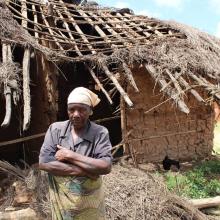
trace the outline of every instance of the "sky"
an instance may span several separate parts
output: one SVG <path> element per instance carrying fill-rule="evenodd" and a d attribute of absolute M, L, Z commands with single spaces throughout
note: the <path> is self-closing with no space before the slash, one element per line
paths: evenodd
<path fill-rule="evenodd" d="M 129 8 L 133 10 L 137 14 L 146 15 L 152 17 L 158 18 L 164 20 L 172 20 L 192 26 L 216 36 L 220 38 L 220 0 L 110 0 L 112 1 L 104 0 L 96 0 L 100 5 L 113 7 L 120 8 Z"/>

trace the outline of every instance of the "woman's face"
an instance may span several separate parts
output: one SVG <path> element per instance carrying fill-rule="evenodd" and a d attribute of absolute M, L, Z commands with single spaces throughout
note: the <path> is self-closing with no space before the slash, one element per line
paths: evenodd
<path fill-rule="evenodd" d="M 83 128 L 85 126 L 90 114 L 91 110 L 91 109 L 88 105 L 76 103 L 71 103 L 73 104 L 68 104 L 68 113 L 69 119 L 74 127 L 74 128 L 79 129 Z"/>

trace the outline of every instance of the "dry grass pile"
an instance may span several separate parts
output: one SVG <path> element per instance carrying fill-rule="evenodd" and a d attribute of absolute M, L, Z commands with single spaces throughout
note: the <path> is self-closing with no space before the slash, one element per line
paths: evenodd
<path fill-rule="evenodd" d="M 0 194 L 1 198 L 0 203 L 0 211 L 4 211 L 7 207 L 11 206 L 15 206 L 17 209 L 26 207 L 30 207 L 36 211 L 36 213 L 44 219 L 50 219 L 50 209 L 48 193 L 48 185 L 47 178 L 45 173 L 40 171 L 34 167 L 28 167 L 28 169 L 24 170 L 18 167 L 12 165 L 4 161 L 0 161 L 0 172 L 1 172 L 8 177 L 3 179 L 3 181 L 0 181 L 0 189 L 1 187 Z"/>
<path fill-rule="evenodd" d="M 208 217 L 193 207 L 185 201 L 178 197 L 170 194 L 165 187 L 161 178 L 147 174 L 135 168 L 127 168 L 117 165 L 115 165 L 110 175 L 104 176 L 104 184 L 106 195 L 106 209 L 107 219 L 116 220 L 141 220 L 145 219 L 150 220 L 166 220 L 170 219 L 181 220 L 202 220 L 209 219 Z M 6 162 L 0 161 L 0 170 L 7 174 L 8 178 L 3 180 L 7 182 L 8 188 L 4 203 L 0 205 L 0 210 L 4 210 L 5 208 L 14 204 L 14 200 L 13 197 L 16 198 L 16 190 L 13 189 L 12 183 L 19 180 L 23 185 L 23 191 L 31 192 L 33 197 L 27 205 L 32 208 L 41 216 L 45 219 L 50 219 L 50 209 L 48 195 L 48 186 L 46 176 L 37 170 L 32 168 L 25 171 L 11 165 Z"/>
<path fill-rule="evenodd" d="M 110 174 L 104 177 L 104 183 L 106 195 L 106 207 L 107 215 L 108 219 L 117 220 L 115 219 L 137 220 L 141 220 L 145 219 L 150 220 L 168 220 L 173 219 L 178 220 L 204 220 L 209 218 L 193 207 L 188 203 L 182 199 L 169 193 L 166 188 L 164 184 L 162 179 L 154 175 L 154 176 L 145 173 L 140 170 L 133 168 L 126 168 L 116 165 Z"/>

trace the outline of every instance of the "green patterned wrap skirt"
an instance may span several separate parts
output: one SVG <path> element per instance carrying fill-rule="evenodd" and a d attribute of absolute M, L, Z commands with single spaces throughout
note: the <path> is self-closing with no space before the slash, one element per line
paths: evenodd
<path fill-rule="evenodd" d="M 50 200 L 52 211 L 52 220 L 105 220 L 104 199 L 104 193 L 102 187 L 102 180 L 100 176 L 96 181 L 86 177 L 68 177 L 54 176 L 48 173 L 49 177 L 49 188 Z"/>

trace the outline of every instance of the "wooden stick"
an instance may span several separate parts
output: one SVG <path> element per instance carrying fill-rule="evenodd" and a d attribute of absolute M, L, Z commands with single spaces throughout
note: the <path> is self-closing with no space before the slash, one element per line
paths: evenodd
<path fill-rule="evenodd" d="M 139 92 L 139 90 L 136 83 L 134 79 L 131 71 L 127 64 L 124 62 L 123 61 L 122 65 L 125 72 L 128 80 L 135 90 L 137 92 Z"/>
<path fill-rule="evenodd" d="M 132 22 L 129 22 L 137 27 L 135 28 L 140 31 L 148 38 L 152 35 L 151 34 L 143 30 L 142 28 L 138 27 L 136 23 Z M 130 16 L 129 14 L 125 14 L 125 15 Z M 125 18 L 124 18 L 124 19 L 128 20 Z"/>
<path fill-rule="evenodd" d="M 164 86 L 166 87 L 162 87 L 160 90 L 160 92 L 164 91 L 167 87 L 173 83 L 173 81 L 171 80 Z M 175 80 L 178 80 L 182 73 L 176 73 L 175 78 Z"/>
<path fill-rule="evenodd" d="M 94 71 L 86 64 L 85 63 L 86 67 L 90 73 L 96 83 L 101 90 L 103 92 L 110 104 L 113 104 L 113 102 L 107 91 L 105 90 L 103 86 L 99 80 L 96 76 Z"/>
<path fill-rule="evenodd" d="M 179 94 L 183 94 L 184 93 L 179 84 L 175 77 L 173 77 L 173 76 L 167 68 L 165 71 L 170 78 L 175 87 Z"/>
<path fill-rule="evenodd" d="M 123 143 L 121 143 L 117 145 L 112 148 L 112 150 L 115 150 L 112 152 L 112 156 L 114 156 L 120 148 L 122 145 L 123 147 Z"/>
<path fill-rule="evenodd" d="M 32 8 L 34 17 L 34 23 L 38 23 L 38 20 L 37 15 L 36 8 L 34 4 L 32 4 Z M 39 37 L 38 31 L 37 33 L 36 31 L 36 27 L 34 24 L 34 28 L 35 32 L 34 32 L 35 34 L 35 38 L 38 39 Z"/>
<path fill-rule="evenodd" d="M 193 199 L 189 200 L 193 205 L 194 206 L 199 209 L 204 208 L 213 207 L 220 206 L 220 196 L 218 196 L 211 198 L 197 199 Z"/>
<path fill-rule="evenodd" d="M 169 134 L 150 136 L 146 137 L 138 138 L 127 139 L 127 141 L 128 143 L 132 141 L 136 141 L 145 140 L 158 138 L 165 137 L 173 136 L 178 135 L 183 135 L 191 133 L 195 133 L 199 131 L 196 130 L 190 130 L 192 131 L 180 132 Z"/>
<path fill-rule="evenodd" d="M 9 126 L 11 119 L 12 108 L 11 93 L 11 89 L 8 85 L 6 81 L 4 84 L 4 92 L 6 104 L 5 112 L 6 111 L 4 119 L 1 125 L 1 127 L 5 127 Z M 3 63 L 12 62 L 12 58 L 11 49 L 10 45 L 3 43 L 2 46 L 2 61 Z"/>
<path fill-rule="evenodd" d="M 216 93 L 212 94 L 214 93 L 212 93 L 214 85 L 209 82 L 203 78 L 199 76 L 198 78 L 195 74 L 194 74 L 189 71 L 188 74 L 190 77 L 198 83 L 198 85 L 203 86 L 207 91 L 211 92 L 212 95 L 216 96 L 216 98 L 220 99 L 220 95 Z"/>
<path fill-rule="evenodd" d="M 141 23 L 139 22 L 144 22 L 153 23 L 148 19 L 137 19 L 132 21 L 138 22 Z M 31 5 L 40 6 L 38 7 L 46 6 L 43 4 L 37 4 L 33 2 L 31 2 Z M 83 20 L 77 20 L 77 23 L 80 24 L 85 24 L 88 23 Z M 109 23 L 111 24 L 124 23 L 124 21 L 120 21 L 116 22 L 110 21 Z M 110 15 L 112 16 L 105 16 L 105 18 L 112 18 L 112 17 L 116 18 L 120 18 L 120 16 L 116 16 Z M 10 3 L 19 7 L 21 7 L 21 6 L 13 1 L 9 1 Z M 77 11 L 81 8 L 78 8 L 78 10 L 73 10 L 69 8 L 68 7 L 68 11 L 71 12 L 79 12 Z M 74 17 L 81 18 L 83 18 L 83 16 L 78 15 L 74 14 Z M 60 7 L 57 7 L 57 4 L 54 4 L 54 2 L 51 4 L 56 5 L 56 6 L 60 11 L 64 8 Z M 27 8 L 27 11 L 34 12 L 34 10 L 32 9 Z M 83 7 L 82 10 L 87 13 L 91 13 L 91 11 L 86 11 Z M 53 17 L 55 19 L 60 18 L 54 15 L 50 16 Z M 39 14 L 41 14 L 44 12 L 35 11 Z M 97 24 L 103 24 L 100 22 L 94 22 Z M 138 18 L 138 16 L 135 16 L 135 18 Z M 67 22 L 69 20 L 65 18 Z M 97 17 L 101 17 L 103 16 L 99 16 Z M 93 16 L 90 17 L 93 18 Z M 8 7 L 10 6 L 9 4 Z"/>
<path fill-rule="evenodd" d="M 128 32 L 133 36 L 134 36 L 134 38 L 142 36 L 136 32 L 131 28 L 127 26 L 126 22 L 124 22 L 122 26 L 123 27 L 128 28 Z M 123 21 L 126 21 L 126 17 L 125 19 L 120 13 L 116 13 L 116 15 L 120 16 Z M 118 21 L 119 19 L 118 18 L 114 19 Z M 142 38 L 145 39 L 147 38 Z M 130 24 L 130 21 L 129 22 Z"/>
<path fill-rule="evenodd" d="M 112 101 L 112 100 L 105 89 L 104 88 L 99 80 L 96 76 L 93 70 L 86 64 L 85 65 L 86 67 L 90 73 L 94 80 L 101 90 L 105 95 L 110 104 L 114 103 Z M 64 24 L 66 28 L 71 39 L 74 41 L 74 38 L 71 32 L 70 31 L 69 25 L 65 22 Z M 77 53 L 79 56 L 83 56 L 83 55 L 79 49 L 77 45 L 75 45 L 75 49 Z M 61 13 L 57 11 L 57 12 L 60 16 L 62 19 L 63 17 Z M 55 6 L 54 8 L 56 8 Z"/>
<path fill-rule="evenodd" d="M 28 48 L 26 48 L 24 52 L 23 61 L 23 65 L 22 63 L 23 69 L 23 98 L 24 102 L 23 113 L 23 131 L 26 131 L 29 127 L 31 119 L 31 107 L 30 90 L 30 77 L 29 73 L 30 69 L 30 49 Z"/>
<path fill-rule="evenodd" d="M 126 31 L 124 30 L 121 32 L 126 36 L 127 36 L 130 42 L 134 44 L 136 44 L 136 39 Z M 122 26 L 118 24 L 115 24 L 117 25 L 113 28 L 117 28 L 122 29 L 123 26 Z M 117 21 L 120 19 L 117 19 L 111 16 L 110 18 L 114 20 L 118 20 Z M 103 16 L 105 16 L 104 14 Z"/>
<path fill-rule="evenodd" d="M 112 81 L 119 92 L 124 99 L 127 104 L 131 107 L 133 106 L 133 104 L 129 97 L 122 87 L 121 86 L 118 81 L 112 73 L 110 72 L 105 64 L 103 64 L 102 67 L 103 68 L 105 73 Z"/>
<path fill-rule="evenodd" d="M 181 94 L 179 94 L 174 91 L 173 90 L 173 89 L 168 86 L 166 90 L 165 89 L 166 94 L 174 100 L 178 107 L 180 111 L 181 111 L 187 114 L 189 113 L 189 109 L 186 105 L 184 101 L 183 101 L 177 96 Z M 152 77 L 152 78 L 156 79 L 158 78 L 158 74 L 157 74 L 155 69 L 154 67 L 150 65 L 144 64 L 145 67 L 148 72 Z M 165 87 L 167 83 L 166 82 L 164 79 L 158 79 L 158 81 L 161 87 Z"/>
<path fill-rule="evenodd" d="M 44 22 L 47 27 L 49 32 L 54 40 L 59 49 L 63 51 L 64 49 L 63 48 L 59 43 L 54 35 L 54 32 L 51 28 L 47 20 L 46 19 L 46 18 L 42 12 L 42 17 Z M 42 8 L 40 7 L 41 12 L 42 10 Z"/>
<path fill-rule="evenodd" d="M 125 153 L 127 148 L 126 137 L 126 109 L 124 101 L 121 96 L 120 99 L 120 103 L 121 119 L 121 125 L 122 139 L 125 140 L 123 144 L 123 153 Z"/>
<path fill-rule="evenodd" d="M 11 105 L 12 101 L 11 100 L 11 91 L 10 87 L 6 86 L 6 89 L 5 87 L 4 91 L 6 106 L 5 111 L 6 111 L 4 119 L 1 125 L 1 127 L 5 127 L 4 128 L 9 126 L 11 119 L 12 108 Z"/>
<path fill-rule="evenodd" d="M 85 12 L 79 11 L 82 16 L 84 16 L 84 17 L 91 25 L 95 27 L 96 30 L 104 40 L 105 42 L 111 44 L 111 47 L 116 48 L 118 47 L 114 44 L 112 44 L 112 41 L 108 39 L 108 36 L 103 32 L 99 26 L 95 25 L 94 25 L 93 21 L 84 13 Z M 139 92 L 139 91 L 136 84 L 131 72 L 129 68 L 125 62 L 122 63 L 123 67 L 125 70 L 127 78 L 136 91 Z M 106 27 L 110 32 L 111 33 L 117 36 L 117 33 L 107 25 L 105 25 Z M 121 40 L 122 39 L 121 36 L 117 37 Z M 98 19 L 102 21 L 104 20 L 100 19 Z M 125 46 L 125 43 L 124 44 Z"/>
<path fill-rule="evenodd" d="M 23 71 L 22 76 L 23 74 L 23 98 L 24 102 L 23 113 L 23 131 L 27 130 L 29 128 L 31 117 L 31 109 L 30 90 L 30 85 L 29 87 L 30 81 L 30 77 L 29 73 L 30 69 L 30 50 L 29 48 L 25 48 L 23 59 L 23 63 L 22 65 Z M 27 9 L 26 2 L 27 1 L 23 0 L 21 2 L 21 12 L 23 17 L 27 17 Z M 27 21 L 23 20 L 22 19 L 22 24 L 21 22 L 22 27 L 27 27 L 28 25 Z"/>
<path fill-rule="evenodd" d="M 114 117 L 110 117 L 101 119 L 95 120 L 95 123 L 100 123 L 113 120 L 118 119 L 122 118 L 120 117 L 122 116 L 112 116 Z"/>
<path fill-rule="evenodd" d="M 132 102 L 121 86 L 118 81 L 113 74 L 109 71 L 107 66 L 104 64 L 102 64 L 102 67 L 105 73 L 112 81 L 118 90 L 121 95 L 122 95 L 126 102 L 129 106 L 133 106 L 133 104 Z M 72 23 L 75 29 L 80 33 L 82 38 L 84 41 L 84 42 L 88 43 L 89 42 L 85 36 L 84 35 L 82 31 L 79 26 L 78 26 L 73 18 L 74 17 L 70 17 L 70 19 L 71 19 L 73 23 Z M 93 49 L 91 45 L 88 45 L 89 48 L 93 54 L 97 54 L 96 53 Z M 70 16 L 68 12 L 66 8 L 66 11 L 68 15 L 69 16 Z M 64 2 L 61 0 L 58 1 L 62 3 Z"/>
<path fill-rule="evenodd" d="M 23 142 L 38 138 L 45 136 L 46 133 L 39 133 L 41 134 L 32 135 L 27 137 L 19 138 L 14 140 L 6 141 L 0 143 L 0 147 L 9 145 Z"/>
<path fill-rule="evenodd" d="M 196 90 L 192 89 L 191 88 L 189 84 L 185 81 L 183 77 L 180 76 L 179 78 L 179 82 L 188 90 L 189 90 L 192 95 L 200 102 L 206 102 L 204 100 L 199 94 Z"/>
<path fill-rule="evenodd" d="M 27 18 L 22 16 L 18 11 L 11 6 L 9 4 L 9 8 L 14 11 L 18 14 L 20 15 L 20 17 L 13 14 L 14 17 L 20 19 L 21 19 L 33 24 L 35 28 L 36 27 L 37 25 L 38 29 L 40 29 L 41 30 L 46 27 L 47 28 L 49 27 L 46 25 L 41 24 L 31 20 Z M 45 32 L 40 31 L 36 29 L 37 28 L 32 29 L 32 28 L 27 27 L 24 29 L 31 31 L 44 34 L 44 35 L 48 35 L 52 37 L 53 39 L 53 36 L 52 35 Z M 89 35 L 83 34 L 89 39 L 100 39 L 103 37 L 92 36 L 94 35 Z M 58 28 L 50 26 L 50 29 L 55 31 L 55 30 L 59 32 L 61 30 Z M 97 42 L 90 42 L 90 44 L 102 44 L 105 42 L 100 42 L 95 41 Z M 75 33 L 74 34 L 78 35 L 80 34 L 76 31 L 72 31 L 71 29 L 71 33 Z M 56 35 L 56 38 L 60 39 L 64 39 L 64 38 L 58 35 Z M 77 43 L 82 44 L 82 42 L 81 42 L 76 39 L 75 38 L 75 42 L 79 42 Z M 108 35 L 108 37 L 115 37 L 112 35 Z M 67 19 L 66 19 L 63 21 L 72 21 Z M 143 38 L 141 38 L 136 38 L 136 40 L 139 40 Z M 124 38 L 123 36 L 123 41 L 126 40 L 125 36 Z M 64 30 L 63 28 L 62 31 L 66 32 L 65 28 Z M 117 43 L 123 43 L 118 41 L 117 41 Z M 119 35 L 124 33 L 118 33 Z M 43 15 L 45 14 L 41 13 L 39 14 L 43 14 Z M 59 41 L 57 42 L 62 42 L 60 41 Z M 59 18 L 58 16 L 57 18 Z M 85 23 L 87 23 L 86 21 Z M 55 39 L 54 41 L 56 41 Z"/>
<path fill-rule="evenodd" d="M 136 92 L 140 92 L 139 91 L 136 84 L 131 71 L 127 64 L 124 62 L 122 62 L 122 65 L 126 73 L 126 77 L 131 84 L 135 90 Z M 111 34 L 116 36 L 118 39 L 122 41 L 124 46 L 126 46 L 126 41 L 124 41 L 122 37 L 107 24 L 104 23 L 106 22 L 102 20 L 104 19 L 98 18 L 97 19 L 97 15 L 94 15 L 94 19 L 95 17 L 98 21 L 102 22 L 107 29 Z M 107 35 L 96 25 L 96 31 L 103 37 L 105 42 L 108 43 L 110 43 L 112 48 L 115 48 L 119 46 L 114 44 L 113 43 L 111 40 L 109 40 Z M 91 25 L 95 25 L 94 24 L 92 20 L 88 18 L 88 16 L 86 17 L 88 21 Z M 82 15 L 84 15 L 86 14 L 82 12 Z"/>

